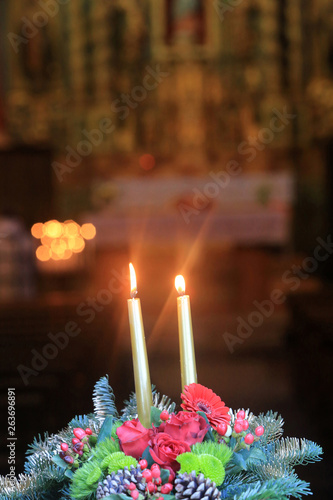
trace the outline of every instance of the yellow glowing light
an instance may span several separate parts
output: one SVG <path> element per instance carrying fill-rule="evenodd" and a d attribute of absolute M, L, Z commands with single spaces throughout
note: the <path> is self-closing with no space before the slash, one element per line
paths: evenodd
<path fill-rule="evenodd" d="M 53 238 L 57 238 L 61 236 L 63 231 L 62 224 L 59 222 L 55 220 L 52 220 L 45 223 L 45 234 L 50 237 Z"/>
<path fill-rule="evenodd" d="M 36 223 L 32 226 L 31 230 L 31 234 L 37 239 L 41 239 L 42 238 L 44 233 L 43 231 L 43 227 L 44 227 L 43 223 Z"/>
<path fill-rule="evenodd" d="M 62 255 L 60 255 L 57 253 L 52 251 L 51 254 L 51 258 L 56 261 L 62 260 Z"/>
<path fill-rule="evenodd" d="M 96 235 L 96 229 L 94 225 L 90 223 L 87 223 L 82 225 L 80 231 L 81 235 L 84 239 L 89 240 L 93 239 Z"/>
<path fill-rule="evenodd" d="M 48 236 L 44 235 L 41 239 L 41 243 L 45 246 L 50 247 L 52 243 L 53 239 Z"/>
<path fill-rule="evenodd" d="M 63 260 L 67 260 L 71 258 L 73 254 L 71 250 L 67 249 L 64 252 L 64 254 L 62 258 Z"/>
<path fill-rule="evenodd" d="M 183 276 L 181 275 L 177 275 L 175 279 L 175 287 L 178 292 L 180 295 L 184 295 L 185 293 L 185 280 Z"/>
<path fill-rule="evenodd" d="M 51 257 L 51 254 L 50 249 L 42 245 L 36 249 L 36 255 L 37 259 L 43 262 L 44 262 L 48 261 Z"/>
<path fill-rule="evenodd" d="M 58 254 L 60 253 L 58 252 L 64 252 L 67 248 L 67 244 L 65 240 L 63 239 L 54 239 L 51 243 L 51 249 Z"/>
<path fill-rule="evenodd" d="M 73 246 L 69 246 L 69 247 L 73 252 L 78 253 L 82 252 L 85 247 L 85 242 L 83 238 L 79 236 L 74 239 L 74 241 Z"/>
<path fill-rule="evenodd" d="M 67 237 L 74 237 L 78 235 L 80 226 L 76 223 L 73 221 L 66 221 L 64 224 L 64 231 Z"/>
<path fill-rule="evenodd" d="M 129 265 L 130 275 L 131 294 L 132 298 L 133 297 L 136 295 L 137 291 L 137 283 L 135 269 L 131 262 Z"/>

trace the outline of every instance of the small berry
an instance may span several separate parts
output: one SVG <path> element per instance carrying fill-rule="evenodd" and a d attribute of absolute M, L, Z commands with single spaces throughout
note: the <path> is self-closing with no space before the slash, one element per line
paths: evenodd
<path fill-rule="evenodd" d="M 155 479 L 160 477 L 161 474 L 160 469 L 159 467 L 153 467 L 155 468 L 151 468 L 152 477 Z"/>
<path fill-rule="evenodd" d="M 147 484 L 147 489 L 149 493 L 153 493 L 154 492 L 156 487 L 155 486 L 153 482 L 149 481 Z"/>
<path fill-rule="evenodd" d="M 152 473 L 149 469 L 145 469 L 142 473 L 142 475 L 146 481 L 147 483 L 151 482 L 152 478 Z"/>
<path fill-rule="evenodd" d="M 241 410 L 237 412 L 237 418 L 244 419 L 246 414 L 245 415 L 245 411 L 243 410 Z"/>
<path fill-rule="evenodd" d="M 131 492 L 132 491 L 136 489 L 136 485 L 135 484 L 131 482 L 128 486 L 128 488 Z"/>
<path fill-rule="evenodd" d="M 160 469 L 160 467 L 157 463 L 153 463 L 151 467 L 151 470 L 156 469 L 154 468 Z"/>
<path fill-rule="evenodd" d="M 83 455 L 83 451 L 81 450 L 78 452 L 79 456 L 82 456 Z"/>
<path fill-rule="evenodd" d="M 139 496 L 139 492 L 136 488 L 135 490 L 131 491 L 131 497 L 134 499 L 132 500 L 137 500 Z"/>
<path fill-rule="evenodd" d="M 65 455 L 64 460 L 66 463 L 71 465 L 72 463 L 73 465 L 74 459 L 72 456 L 66 456 Z"/>
<path fill-rule="evenodd" d="M 173 482 L 175 478 L 175 473 L 172 471 L 171 471 L 168 479 L 168 483 L 173 483 Z"/>
<path fill-rule="evenodd" d="M 86 433 L 85 432 L 82 428 L 75 428 L 73 431 L 75 437 L 79 439 L 80 441 L 84 436 L 85 438 Z"/>
<path fill-rule="evenodd" d="M 217 431 L 219 435 L 224 436 L 227 431 L 228 427 L 228 425 L 224 422 L 220 423 L 217 427 Z"/>
<path fill-rule="evenodd" d="M 252 444 L 254 440 L 254 436 L 250 433 L 249 433 L 245 436 L 244 440 L 247 445 L 251 445 Z"/>
<path fill-rule="evenodd" d="M 155 479 L 154 478 L 154 483 L 158 486 L 160 486 L 162 483 L 162 479 L 163 478 L 159 477 Z"/>
<path fill-rule="evenodd" d="M 82 451 L 84 447 L 84 444 L 80 442 L 78 443 L 76 443 L 73 447 L 73 451 L 76 453 L 78 453 Z"/>
<path fill-rule="evenodd" d="M 164 500 L 164 497 L 160 496 L 155 500 Z"/>
<path fill-rule="evenodd" d="M 235 423 L 234 427 L 234 431 L 237 433 L 241 433 L 243 431 L 243 427 L 241 423 Z"/>
<path fill-rule="evenodd" d="M 93 432 L 90 428 L 86 428 L 85 431 L 86 434 L 88 435 L 92 435 L 93 433 Z"/>
<path fill-rule="evenodd" d="M 246 431 L 248 429 L 249 425 L 248 421 L 247 420 L 243 420 L 242 425 L 244 431 Z"/>
<path fill-rule="evenodd" d="M 262 426 L 258 426 L 257 428 L 256 426 L 255 432 L 256 436 L 260 437 L 261 436 L 264 434 L 264 427 Z"/>
<path fill-rule="evenodd" d="M 161 493 L 166 494 L 167 494 L 171 492 L 173 488 L 173 485 L 169 483 L 164 484 L 161 488 Z"/>
<path fill-rule="evenodd" d="M 143 459 L 141 459 L 138 463 L 141 469 L 142 470 L 146 469 L 148 465 L 148 464 L 147 460 Z"/>
<path fill-rule="evenodd" d="M 167 421 L 169 418 L 169 414 L 167 410 L 163 410 L 160 415 L 160 419 L 163 421 Z"/>
<path fill-rule="evenodd" d="M 60 458 L 63 459 L 65 458 L 66 454 L 64 451 L 61 451 L 59 454 Z"/>
<path fill-rule="evenodd" d="M 80 442 L 80 439 L 76 438 L 72 438 L 72 444 L 74 445 Z"/>
<path fill-rule="evenodd" d="M 61 450 L 65 452 L 69 449 L 67 448 L 69 448 L 67 443 L 61 443 Z"/>

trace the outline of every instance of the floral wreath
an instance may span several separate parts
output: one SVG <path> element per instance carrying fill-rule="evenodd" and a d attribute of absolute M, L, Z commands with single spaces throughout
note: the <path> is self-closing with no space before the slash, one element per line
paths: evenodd
<path fill-rule="evenodd" d="M 248 410 L 241 409 L 233 411 L 210 389 L 196 383 L 185 386 L 181 398 L 181 411 L 175 412 L 176 404 L 165 396 L 160 396 L 153 386 L 153 405 L 151 409 L 152 426 L 146 429 L 137 418 L 136 395 L 132 394 L 119 415 L 116 408 L 114 395 L 106 375 L 97 382 L 93 393 L 94 413 L 74 418 L 65 429 L 54 435 L 45 434 L 44 438 L 35 439 L 28 449 L 24 473 L 15 478 L 0 477 L 1 500 L 56 500 L 218 500 L 222 499 L 245 500 L 285 500 L 291 497 L 299 499 L 311 493 L 308 483 L 298 478 L 294 470 L 295 466 L 321 460 L 322 448 L 315 443 L 305 439 L 283 438 L 283 420 L 280 415 L 271 411 L 255 416 Z"/>

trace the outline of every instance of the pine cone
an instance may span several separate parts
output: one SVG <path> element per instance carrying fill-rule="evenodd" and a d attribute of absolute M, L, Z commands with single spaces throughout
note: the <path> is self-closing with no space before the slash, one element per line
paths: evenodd
<path fill-rule="evenodd" d="M 215 500 L 220 499 L 221 495 L 220 491 L 217 488 L 215 483 L 208 478 L 207 479 L 200 473 L 197 477 L 194 471 L 189 474 L 187 473 L 179 474 L 175 481 L 176 499 L 179 500 Z"/>
<path fill-rule="evenodd" d="M 109 474 L 103 481 L 98 484 L 96 495 L 96 499 L 98 500 L 102 499 L 107 496 L 112 494 L 116 494 L 127 493 L 129 484 L 132 483 L 136 484 L 137 488 L 143 495 L 145 491 L 145 487 L 146 483 L 141 481 L 143 480 L 140 466 L 135 468 L 132 464 L 129 471 L 127 466 L 123 469 L 116 472 L 112 472 L 110 476 Z"/>

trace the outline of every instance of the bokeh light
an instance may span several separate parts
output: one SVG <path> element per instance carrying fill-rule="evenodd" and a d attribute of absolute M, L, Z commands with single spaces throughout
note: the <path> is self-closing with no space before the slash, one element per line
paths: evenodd
<path fill-rule="evenodd" d="M 57 261 L 70 259 L 74 253 L 79 253 L 83 251 L 85 247 L 85 240 L 92 240 L 96 235 L 96 229 L 94 225 L 90 223 L 86 223 L 81 226 L 73 220 L 68 220 L 63 223 L 56 220 L 51 220 L 44 223 L 37 223 L 32 226 L 31 233 L 35 238 L 40 240 L 41 244 L 36 251 L 36 256 L 38 260 L 45 262 L 51 259 Z"/>
<path fill-rule="evenodd" d="M 142 169 L 146 170 L 150 170 L 154 168 L 156 163 L 155 157 L 153 155 L 149 154 L 143 154 L 139 159 L 139 163 Z"/>
<path fill-rule="evenodd" d="M 80 232 L 82 237 L 87 240 L 90 240 L 94 238 L 96 234 L 96 229 L 94 225 L 90 223 L 86 223 L 81 226 Z"/>

